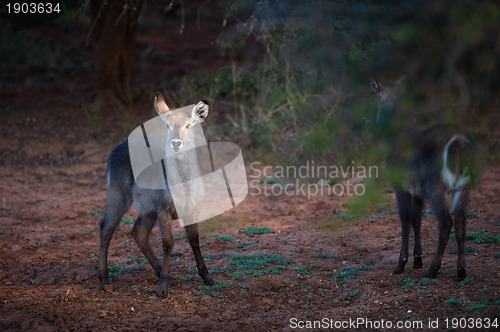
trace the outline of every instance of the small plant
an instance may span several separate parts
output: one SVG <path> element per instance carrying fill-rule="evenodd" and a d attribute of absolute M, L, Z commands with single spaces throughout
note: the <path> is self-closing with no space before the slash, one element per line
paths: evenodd
<path fill-rule="evenodd" d="M 421 289 L 417 290 L 417 293 L 421 294 L 425 294 L 429 293 L 429 291 L 424 289 Z"/>
<path fill-rule="evenodd" d="M 309 305 L 311 298 L 312 300 L 312 295 L 310 292 L 307 296 L 306 306 L 306 310 L 305 315 L 307 317 L 309 317 Z"/>
<path fill-rule="evenodd" d="M 459 299 L 455 299 L 451 298 L 449 299 L 444 301 L 444 303 L 451 304 L 459 306 L 462 305 L 462 301 Z"/>
<path fill-rule="evenodd" d="M 474 311 L 480 309 L 486 308 L 491 304 L 490 301 L 487 300 L 483 302 L 476 301 L 475 303 L 476 304 L 472 306 L 467 308 L 470 311 Z"/>
<path fill-rule="evenodd" d="M 208 234 L 200 234 L 203 235 L 216 238 L 221 240 L 223 241 L 227 241 L 231 242 L 236 240 L 236 237 L 228 235 L 209 234 Z"/>
<path fill-rule="evenodd" d="M 312 273 L 305 268 L 303 267 L 296 267 L 294 268 L 293 269 L 293 270 L 298 272 L 298 274 L 305 275 L 309 275 Z"/>
<path fill-rule="evenodd" d="M 339 256 L 323 253 L 319 253 L 314 255 L 315 258 L 321 258 L 334 259 L 339 261 L 343 261 L 342 260 Z"/>
<path fill-rule="evenodd" d="M 500 253 L 496 253 L 494 256 L 494 258 L 500 258 Z"/>
<path fill-rule="evenodd" d="M 474 279 L 470 277 L 467 277 L 459 283 L 458 287 L 462 287 L 469 283 Z"/>
<path fill-rule="evenodd" d="M 99 210 L 93 210 L 89 212 L 89 215 L 92 216 L 102 216 L 104 215 L 104 211 L 101 209 L 97 209 Z"/>
<path fill-rule="evenodd" d="M 403 277 L 405 278 L 400 278 L 397 283 L 397 285 L 399 285 L 403 288 L 409 288 L 414 286 L 415 284 L 415 280 L 414 280 L 409 277 Z"/>
<path fill-rule="evenodd" d="M 465 238 L 467 240 L 471 240 L 475 243 L 500 243 L 500 235 L 491 235 L 486 232 L 486 231 L 482 230 L 479 232 L 467 232 Z"/>
<path fill-rule="evenodd" d="M 42 241 L 36 241 L 36 243 L 39 247 L 40 246 L 43 244 Z"/>
<path fill-rule="evenodd" d="M 439 281 L 436 279 L 424 278 L 419 281 L 418 285 L 422 286 L 433 285 L 439 284 Z"/>
<path fill-rule="evenodd" d="M 273 231 L 271 228 L 267 227 L 250 227 L 245 230 L 241 230 L 240 233 L 242 233 L 246 235 L 257 234 L 261 234 L 272 233 Z"/>
<path fill-rule="evenodd" d="M 0 235 L 5 235 L 6 234 L 4 230 L 2 229 L 0 229 Z"/>
<path fill-rule="evenodd" d="M 341 285 L 350 282 L 353 278 L 357 276 L 362 275 L 363 271 L 367 271 L 371 269 L 370 268 L 364 265 L 360 265 L 359 267 L 348 267 L 342 268 L 342 269 L 339 273 L 335 274 L 333 278 L 336 285 Z"/>
<path fill-rule="evenodd" d="M 195 293 L 196 297 L 202 294 L 203 293 L 210 296 L 218 298 L 222 298 L 224 297 L 221 293 L 224 289 L 228 288 L 233 284 L 229 283 L 217 283 L 211 286 L 206 285 L 202 285 L 198 286 L 199 292 Z"/>
<path fill-rule="evenodd" d="M 241 281 L 245 280 L 245 277 L 244 277 L 242 272 L 240 271 L 235 271 L 230 274 L 231 277 L 236 280 Z"/>
<path fill-rule="evenodd" d="M 87 230 L 83 230 L 82 233 L 82 235 L 89 235 L 90 233 L 91 232 Z"/>
<path fill-rule="evenodd" d="M 129 225 L 134 224 L 134 221 L 132 217 L 128 217 L 126 218 L 122 218 L 122 219 L 121 223 L 124 224 Z"/>
<path fill-rule="evenodd" d="M 439 272 L 442 274 L 453 274 L 457 271 L 454 269 L 447 269 L 449 270 L 443 270 Z"/>
<path fill-rule="evenodd" d="M 56 234 L 52 237 L 54 240 L 58 240 L 62 239 L 60 235 Z"/>
<path fill-rule="evenodd" d="M 185 239 L 187 239 L 187 235 L 185 234 L 182 234 L 174 236 L 174 240 Z"/>
<path fill-rule="evenodd" d="M 269 274 L 282 274 L 289 264 L 294 262 L 293 260 L 280 255 L 268 254 L 242 255 L 229 255 L 232 262 L 221 271 L 228 272 L 240 271 L 251 277 L 259 276 Z M 278 266 L 272 266 L 272 264 L 276 265 Z"/>
<path fill-rule="evenodd" d="M 353 292 L 349 294 L 349 297 L 352 297 L 358 295 L 363 291 L 359 290 L 354 290 Z"/>
<path fill-rule="evenodd" d="M 472 210 L 468 210 L 466 213 L 466 218 L 469 219 L 479 218 L 480 216 L 479 212 L 475 212 Z"/>

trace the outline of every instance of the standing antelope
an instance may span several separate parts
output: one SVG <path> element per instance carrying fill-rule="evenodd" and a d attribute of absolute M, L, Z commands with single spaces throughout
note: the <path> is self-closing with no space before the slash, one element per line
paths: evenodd
<path fill-rule="evenodd" d="M 133 201 L 138 212 L 138 217 L 132 230 L 132 234 L 140 249 L 160 279 L 157 295 L 164 298 L 167 294 L 169 259 L 174 244 L 170 223 L 172 219 L 178 219 L 170 189 L 146 189 L 139 187 L 134 179 L 130 156 L 128 141 L 125 141 L 111 152 L 108 162 L 107 176 L 108 198 L 105 214 L 101 222 L 100 229 L 99 279 L 103 286 L 110 283 L 107 261 L 108 250 L 111 238 L 124 213 L 128 210 Z M 167 154 L 180 155 L 178 151 L 191 148 L 194 143 L 194 135 L 191 129 L 206 118 L 208 114 L 209 108 L 207 101 L 201 101 L 188 111 L 170 111 L 161 93 L 157 93 L 154 102 L 154 107 L 166 125 L 166 133 L 165 150 Z M 197 223 L 185 226 L 188 239 L 194 255 L 199 273 L 205 284 L 213 285 L 214 281 L 209 274 L 200 250 Z M 149 242 L 150 231 L 158 218 L 162 235 L 162 245 L 164 257 L 162 266 L 154 253 Z M 188 161 L 187 167 L 179 172 L 169 172 L 180 178 L 173 182 L 181 183 L 183 179 L 191 176 L 190 172 L 196 172 L 196 167 L 192 165 L 195 161 Z"/>
<path fill-rule="evenodd" d="M 444 127 L 437 126 L 424 130 L 413 129 L 397 124 L 398 116 L 395 112 L 396 106 L 396 97 L 400 89 L 401 79 L 393 86 L 383 86 L 372 78 L 369 84 L 372 90 L 379 98 L 381 104 L 377 118 L 377 125 L 379 129 L 384 119 L 391 121 L 389 128 L 380 129 L 390 131 L 378 135 L 387 135 L 391 141 L 390 147 L 393 152 L 387 159 L 388 167 L 393 167 L 403 171 L 403 179 L 396 186 L 396 196 L 402 231 L 402 238 L 401 249 L 398 263 L 393 273 L 398 274 L 403 272 L 408 259 L 408 251 L 410 226 L 413 227 L 415 244 L 414 249 L 414 269 L 422 268 L 421 223 L 422 210 L 426 198 L 438 222 L 439 236 L 437 250 L 425 277 L 435 278 L 441 266 L 442 259 L 453 223 L 454 225 L 458 249 L 457 272 L 457 279 L 462 281 L 466 276 L 466 266 L 464 250 L 466 214 L 473 173 L 476 162 L 476 147 L 470 139 L 461 135 L 449 135 Z M 447 206 L 446 197 L 449 192 L 452 196 L 453 206 L 453 221 Z M 411 154 L 405 156 L 405 151 Z"/>

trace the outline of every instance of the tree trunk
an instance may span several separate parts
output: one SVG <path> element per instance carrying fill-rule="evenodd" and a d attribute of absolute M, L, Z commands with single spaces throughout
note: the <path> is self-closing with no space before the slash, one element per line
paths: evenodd
<path fill-rule="evenodd" d="M 93 24 L 90 32 L 94 45 L 96 80 L 98 92 L 98 98 L 106 102 L 114 103 L 119 101 L 128 103 L 132 103 L 132 86 L 134 78 L 135 44 L 135 40 L 139 16 L 143 0 L 109 0 L 105 1 L 95 0 L 90 0 L 90 8 Z"/>

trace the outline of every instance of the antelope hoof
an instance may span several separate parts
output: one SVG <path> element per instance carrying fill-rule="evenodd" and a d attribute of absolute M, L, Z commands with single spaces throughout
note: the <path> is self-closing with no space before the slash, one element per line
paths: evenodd
<path fill-rule="evenodd" d="M 414 258 L 413 269 L 421 269 L 423 266 L 422 257 L 416 257 Z"/>
<path fill-rule="evenodd" d="M 99 277 L 101 284 L 101 288 L 104 289 L 106 285 L 110 285 L 111 284 L 110 280 L 109 275 L 106 275 L 102 277 L 101 276 Z"/>
<path fill-rule="evenodd" d="M 393 270 L 393 274 L 399 274 L 403 272 L 406 264 L 408 260 L 407 258 L 403 259 L 399 259 L 397 267 Z"/>
<path fill-rule="evenodd" d="M 456 280 L 459 281 L 463 281 L 466 277 L 466 270 L 464 269 L 458 269 L 457 272 Z"/>
<path fill-rule="evenodd" d="M 205 284 L 206 285 L 211 286 L 215 284 L 215 282 L 213 278 L 209 275 L 208 275 L 204 277 L 202 277 L 202 278 Z"/>
<path fill-rule="evenodd" d="M 438 269 L 434 268 L 435 267 L 430 267 L 425 275 L 426 279 L 427 278 L 433 279 L 437 277 L 437 275 Z"/>
<path fill-rule="evenodd" d="M 157 293 L 157 296 L 162 298 L 166 298 L 168 295 L 168 284 L 166 283 L 160 283 Z"/>

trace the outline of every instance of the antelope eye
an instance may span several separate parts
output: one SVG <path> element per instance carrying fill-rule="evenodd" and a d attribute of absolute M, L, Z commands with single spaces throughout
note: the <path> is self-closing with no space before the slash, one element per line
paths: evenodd
<path fill-rule="evenodd" d="M 185 129 L 187 129 L 191 126 L 190 125 L 188 122 L 185 126 Z"/>

